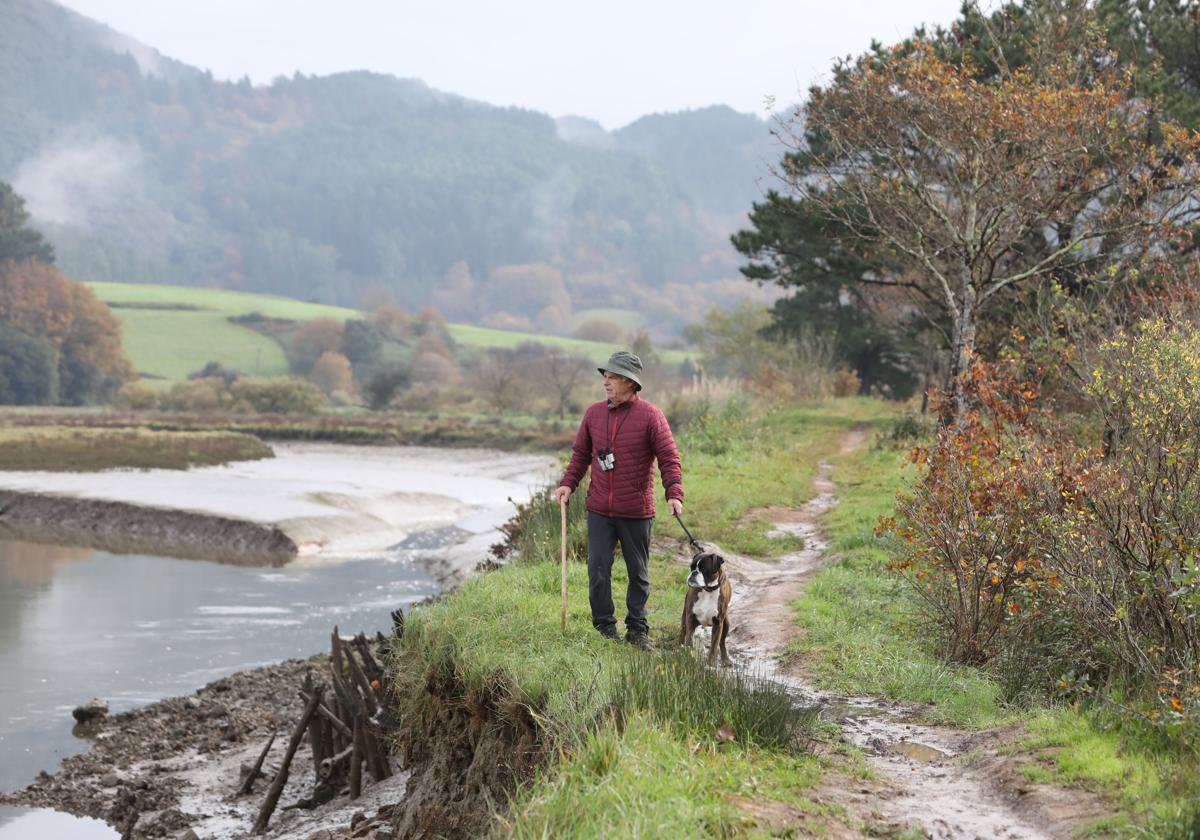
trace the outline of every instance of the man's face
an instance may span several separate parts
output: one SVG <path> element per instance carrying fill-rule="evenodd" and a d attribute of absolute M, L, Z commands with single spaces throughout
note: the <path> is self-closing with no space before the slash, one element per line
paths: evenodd
<path fill-rule="evenodd" d="M 607 398 L 615 404 L 620 404 L 628 400 L 636 392 L 636 387 L 630 379 L 620 375 L 605 371 L 603 375 L 604 379 L 604 389 Z"/>

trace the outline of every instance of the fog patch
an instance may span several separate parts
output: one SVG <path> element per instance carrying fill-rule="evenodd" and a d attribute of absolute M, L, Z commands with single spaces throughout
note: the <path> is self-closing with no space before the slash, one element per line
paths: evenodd
<path fill-rule="evenodd" d="M 615 147 L 615 141 L 611 133 L 604 129 L 602 125 L 594 120 L 577 116 L 563 116 L 555 119 L 556 135 L 565 142 L 598 149 L 611 149 Z"/>
<path fill-rule="evenodd" d="M 136 145 L 109 137 L 86 139 L 66 138 L 51 144 L 19 166 L 13 179 L 14 188 L 25 198 L 28 209 L 35 219 L 63 225 L 89 226 L 92 214 L 113 205 L 142 159 L 142 153 Z"/>
<path fill-rule="evenodd" d="M 102 33 L 98 40 L 101 45 L 117 54 L 127 54 L 134 60 L 143 76 L 162 78 L 167 76 L 164 57 L 156 50 L 124 34 L 109 29 Z"/>

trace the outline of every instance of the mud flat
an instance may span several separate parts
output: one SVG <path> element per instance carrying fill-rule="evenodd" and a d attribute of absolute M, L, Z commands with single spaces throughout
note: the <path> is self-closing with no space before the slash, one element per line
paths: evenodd
<path fill-rule="evenodd" d="M 424 532 L 452 527 L 461 529 L 461 545 L 443 555 L 432 571 L 439 580 L 451 583 L 470 570 L 493 539 L 496 527 L 511 514 L 511 497 L 524 497 L 547 480 L 551 457 L 476 450 L 445 450 L 423 447 L 357 447 L 334 444 L 276 443 L 276 458 L 189 470 L 116 470 L 97 473 L 0 472 L 0 539 L 91 547 L 118 553 L 138 553 L 252 565 L 277 566 L 294 561 L 316 563 L 373 556 Z"/>

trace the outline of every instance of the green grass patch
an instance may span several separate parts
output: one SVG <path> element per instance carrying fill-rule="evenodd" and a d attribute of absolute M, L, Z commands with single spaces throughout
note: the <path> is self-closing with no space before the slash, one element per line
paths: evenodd
<path fill-rule="evenodd" d="M 832 810 L 805 797 L 820 780 L 820 764 L 813 757 L 729 744 L 718 745 L 713 738 L 680 738 L 646 715 L 633 715 L 622 730 L 611 724 L 589 733 L 580 747 L 548 766 L 534 782 L 524 788 L 497 835 L 519 838 L 571 837 L 576 838 L 642 837 L 647 838 L 784 836 L 807 816 L 819 819 Z M 771 813 L 781 813 L 786 819 L 774 824 Z"/>
<path fill-rule="evenodd" d="M 209 310 L 155 311 L 120 307 L 113 312 L 122 323 L 124 348 L 138 372 L 152 384 L 157 380 L 167 384 L 180 381 L 213 361 L 251 376 L 262 377 L 280 376 L 288 373 L 290 367 L 279 343 L 248 328 L 230 323 L 224 314 Z"/>
<path fill-rule="evenodd" d="M 581 325 L 591 320 L 606 320 L 617 324 L 628 330 L 641 328 L 646 325 L 646 318 L 644 314 L 636 310 L 610 307 L 608 308 L 599 307 L 587 309 L 576 310 L 572 318 L 572 327 L 577 330 Z"/>
<path fill-rule="evenodd" d="M 842 399 L 800 409 L 782 410 L 757 418 L 741 403 L 734 402 L 718 415 L 700 418 L 679 435 L 686 496 L 684 520 L 699 540 L 716 542 L 723 549 L 754 557 L 771 556 L 802 547 L 797 537 L 767 537 L 773 526 L 765 513 L 755 515 L 756 508 L 801 505 L 813 496 L 812 483 L 820 460 L 838 449 L 838 440 L 857 423 L 871 421 L 887 408 L 874 400 Z M 665 522 L 666 533 L 681 534 L 677 523 Z"/>
<path fill-rule="evenodd" d="M 1102 713 L 1087 714 L 1070 707 L 1037 709 L 1026 721 L 1027 734 L 1006 750 L 1009 754 L 1023 754 L 1034 760 L 1023 768 L 1024 776 L 1032 782 L 1080 787 L 1099 794 L 1116 806 L 1119 812 L 1090 826 L 1090 833 L 1103 836 L 1193 839 L 1200 836 L 1200 800 L 1196 800 L 1195 769 L 1175 754 L 1142 742 L 1137 736 L 1123 731 L 1119 718 L 1108 718 Z"/>
<path fill-rule="evenodd" d="M 306 302 L 279 296 L 182 286 L 96 282 L 88 284 L 100 299 L 112 305 L 123 326 L 125 350 L 139 372 L 164 381 L 179 381 L 211 360 L 254 376 L 273 376 L 288 373 L 288 363 L 279 342 L 248 327 L 229 323 L 228 317 L 257 312 L 267 317 L 303 321 L 326 318 L 342 321 L 364 317 L 364 313 L 349 308 Z M 604 343 L 450 323 L 448 329 L 453 339 L 465 349 L 512 348 L 530 340 L 581 354 L 599 364 L 607 360 L 614 347 Z M 691 355 L 683 351 L 665 351 L 660 354 L 665 361 L 676 364 Z"/>
<path fill-rule="evenodd" d="M 0 471 L 25 471 L 89 472 L 118 468 L 154 469 L 178 469 L 273 457 L 270 447 L 254 436 L 233 432 L 173 432 L 142 429 L 113 429 L 46 427 L 33 428 L 15 427 L 0 428 Z"/>
<path fill-rule="evenodd" d="M 819 686 L 840 692 L 882 696 L 932 704 L 927 717 L 933 722 L 970 726 L 994 726 L 1010 713 L 1001 705 L 997 683 L 973 668 L 947 665 L 921 641 L 912 623 L 915 608 L 906 583 L 886 570 L 888 543 L 873 533 L 880 517 L 892 513 L 896 491 L 907 478 L 905 453 L 890 448 L 874 449 L 869 444 L 833 460 L 833 479 L 838 486 L 839 504 L 826 516 L 825 525 L 836 560 L 806 585 L 804 596 L 795 605 L 797 620 L 805 632 L 793 649 L 804 657 Z"/>
<path fill-rule="evenodd" d="M 101 300 L 118 304 L 185 305 L 212 311 L 227 316 L 258 312 L 268 317 L 296 320 L 310 320 L 321 318 L 344 320 L 361 317 L 361 313 L 353 309 L 301 301 L 281 296 L 184 286 L 103 282 L 87 283 Z"/>

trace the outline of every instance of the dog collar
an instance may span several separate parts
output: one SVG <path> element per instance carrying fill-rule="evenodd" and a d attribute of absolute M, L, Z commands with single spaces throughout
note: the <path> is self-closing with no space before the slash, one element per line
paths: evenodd
<path fill-rule="evenodd" d="M 722 570 L 719 575 L 717 581 L 712 586 L 692 587 L 696 589 L 708 592 L 713 592 L 720 588 L 720 587 L 724 581 L 725 577 L 724 571 Z"/>

